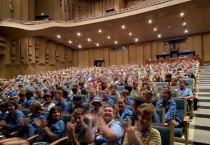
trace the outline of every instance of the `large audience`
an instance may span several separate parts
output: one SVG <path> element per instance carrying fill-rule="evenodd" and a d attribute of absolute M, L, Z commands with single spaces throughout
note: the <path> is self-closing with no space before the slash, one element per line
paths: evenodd
<path fill-rule="evenodd" d="M 52 71 L 42 72 L 31 75 L 20 75 L 13 79 L 0 82 L 0 112 L 0 125 L 1 131 L 6 139 L 0 140 L 0 144 L 26 144 L 31 143 L 30 138 L 38 134 L 40 135 L 33 142 L 42 142 L 45 144 L 49 144 L 66 136 L 66 144 L 81 145 L 85 145 L 91 143 L 98 145 L 113 144 L 154 144 L 161 144 L 161 140 L 160 133 L 155 129 L 151 127 L 151 123 L 160 123 L 160 118 L 156 112 L 156 108 L 165 108 L 165 122 L 169 125 L 176 127 L 183 127 L 183 120 L 177 117 L 176 112 L 176 104 L 173 100 L 172 92 L 176 92 L 178 98 L 187 98 L 190 107 L 193 96 L 194 86 L 187 85 L 185 79 L 192 79 L 196 82 L 196 74 L 199 68 L 199 61 L 192 60 L 188 61 L 184 60 L 171 63 L 166 62 L 144 65 L 132 65 L 128 64 L 124 65 L 104 67 L 74 67 Z M 121 120 L 133 125 L 126 128 L 122 125 Z M 159 91 L 156 84 L 162 82 L 163 84 Z M 159 100 L 155 103 L 154 101 L 155 97 Z M 68 116 L 68 121 L 64 118 Z"/>

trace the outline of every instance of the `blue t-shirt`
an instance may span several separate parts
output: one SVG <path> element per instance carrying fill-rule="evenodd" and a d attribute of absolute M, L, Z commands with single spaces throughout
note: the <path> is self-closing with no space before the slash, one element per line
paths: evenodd
<path fill-rule="evenodd" d="M 103 136 L 103 132 L 101 130 L 99 134 L 99 135 L 96 136 L 95 143 L 97 145 L 120 145 L 122 141 L 122 138 L 124 134 L 124 130 L 122 124 L 119 122 L 115 120 L 111 120 L 114 122 L 110 124 L 109 127 L 113 133 L 117 136 L 117 139 L 114 141 L 110 141 L 106 140 Z M 92 130 L 92 134 L 96 135 L 96 128 L 95 126 Z"/>

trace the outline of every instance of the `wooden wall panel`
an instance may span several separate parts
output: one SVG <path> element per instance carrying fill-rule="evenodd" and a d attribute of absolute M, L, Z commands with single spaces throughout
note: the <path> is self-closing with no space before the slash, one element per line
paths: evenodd
<path fill-rule="evenodd" d="M 127 0 L 119 0 L 119 9 L 126 8 L 127 6 Z"/>
<path fill-rule="evenodd" d="M 57 62 L 56 65 L 56 70 L 62 69 L 67 67 L 65 65 L 64 63 Z"/>
<path fill-rule="evenodd" d="M 39 39 L 38 50 L 39 54 L 37 55 L 39 55 L 38 64 L 45 64 L 46 63 L 45 59 L 46 55 L 45 52 L 46 54 L 46 41 L 43 39 Z"/>
<path fill-rule="evenodd" d="M 151 56 L 151 43 L 149 42 L 147 43 L 145 43 L 143 47 L 144 47 L 144 61 L 148 59 L 149 59 L 153 58 Z"/>
<path fill-rule="evenodd" d="M 56 70 L 56 66 L 53 66 L 47 65 L 46 68 L 47 71 L 52 71 Z"/>
<path fill-rule="evenodd" d="M 194 51 L 193 46 L 193 36 L 189 37 L 188 37 L 186 44 L 187 42 L 186 46 L 187 44 L 186 48 L 190 51 Z"/>
<path fill-rule="evenodd" d="M 201 55 L 202 53 L 201 49 L 202 51 L 202 42 L 201 35 L 196 35 L 198 36 L 193 36 L 192 47 L 193 45 L 193 50 L 195 50 L 196 54 L 200 56 L 201 57 L 203 56 Z"/>
<path fill-rule="evenodd" d="M 103 49 L 97 49 L 96 47 L 95 51 L 95 55 L 93 56 L 95 56 L 95 60 L 103 60 Z"/>
<path fill-rule="evenodd" d="M 204 61 L 210 61 L 210 34 L 206 34 L 204 35 L 203 36 L 203 40 L 204 54 Z"/>
<path fill-rule="evenodd" d="M 35 20 L 35 0 L 28 0 L 29 5 L 28 6 L 28 20 L 31 21 Z"/>
<path fill-rule="evenodd" d="M 115 8 L 114 1 L 116 0 L 110 0 L 110 8 Z"/>
<path fill-rule="evenodd" d="M 95 61 L 94 52 L 95 52 L 94 49 L 88 49 L 89 53 L 89 65 L 92 66 L 94 65 L 94 59 Z"/>
<path fill-rule="evenodd" d="M 83 67 L 84 65 L 84 51 L 82 50 L 80 51 L 78 51 L 78 65 L 79 67 Z"/>
<path fill-rule="evenodd" d="M 56 43 L 52 41 L 48 41 L 50 42 L 47 42 L 46 47 L 46 63 L 50 65 L 56 65 L 56 55 L 55 57 L 56 51 Z"/>
<path fill-rule="evenodd" d="M 31 0 L 21 0 L 21 5 L 20 9 L 21 13 L 21 19 L 24 20 L 28 20 L 29 18 L 29 1 Z"/>
<path fill-rule="evenodd" d="M 73 18 L 72 11 L 73 7 L 72 6 L 72 0 L 68 0 L 68 15 L 69 19 L 72 19 Z"/>
<path fill-rule="evenodd" d="M 65 63 L 65 49 L 64 45 L 57 45 L 56 52 L 57 55 L 58 53 L 57 60 L 57 61 L 61 63 Z"/>
<path fill-rule="evenodd" d="M 10 50 L 11 48 L 11 60 L 13 65 L 20 65 L 20 50 L 19 39 L 11 39 L 10 44 L 11 42 Z"/>
<path fill-rule="evenodd" d="M 101 0 L 99 1 L 98 2 L 98 14 L 102 14 L 103 12 L 103 1 Z"/>
<path fill-rule="evenodd" d="M 158 44 L 158 55 L 160 55 L 164 53 L 164 49 L 163 42 L 159 42 L 161 41 L 157 42 Z"/>
<path fill-rule="evenodd" d="M 21 20 L 21 7 L 22 3 L 21 5 L 22 1 L 20 0 L 13 0 L 13 2 L 12 0 L 14 9 L 13 14 L 13 18 L 16 19 Z M 26 6 L 27 8 L 27 5 Z"/>
<path fill-rule="evenodd" d="M 86 2 L 86 9 L 85 7 L 86 11 L 86 16 L 91 16 L 92 14 L 91 6 L 91 2 L 87 1 Z"/>
<path fill-rule="evenodd" d="M 30 63 L 29 62 L 29 56 L 28 58 L 29 54 L 29 43 L 28 45 L 29 42 L 28 37 L 24 37 L 26 38 L 21 38 L 20 41 L 20 56 L 21 58 L 20 59 L 21 63 L 26 64 Z"/>
<path fill-rule="evenodd" d="M 140 44 L 135 47 L 137 47 L 136 52 L 136 56 L 137 58 L 136 63 L 138 64 L 142 64 L 140 65 L 144 64 L 144 52 L 143 54 L 144 50 L 143 46 L 144 45 Z"/>
<path fill-rule="evenodd" d="M 170 52 L 173 46 L 171 45 L 164 45 L 163 48 L 164 46 L 164 51 L 166 54 L 170 54 Z"/>
<path fill-rule="evenodd" d="M 30 64 L 29 67 L 30 71 L 30 74 L 35 74 L 36 72 L 36 64 Z"/>
<path fill-rule="evenodd" d="M 5 46 L 4 53 L 5 51 L 4 55 L 5 55 L 4 65 L 11 65 L 11 50 L 10 46 L 11 48 L 10 39 L 7 39 L 5 42 L 6 48 Z"/>
<path fill-rule="evenodd" d="M 88 50 L 85 50 L 83 53 L 83 59 L 84 57 L 83 62 L 83 66 L 86 67 L 84 66 L 89 66 L 89 54 Z"/>
<path fill-rule="evenodd" d="M 7 79 L 13 78 L 12 75 L 12 66 L 11 65 L 8 65 L 4 66 L 4 78 Z"/>
<path fill-rule="evenodd" d="M 116 65 L 116 55 L 115 51 L 110 50 L 110 54 L 109 52 L 110 56 L 109 54 L 110 58 L 110 65 Z"/>
<path fill-rule="evenodd" d="M 3 79 L 4 77 L 4 59 L 5 59 L 3 54 L 0 54 L 0 71 L 1 69 L 0 74 L 0 79 Z"/>
<path fill-rule="evenodd" d="M 21 68 L 22 67 L 18 66 L 14 65 L 16 66 L 12 65 L 11 69 L 12 71 L 11 78 L 16 77 L 21 74 L 22 74 L 21 69 Z"/>
<path fill-rule="evenodd" d="M 103 3 L 103 8 L 102 6 L 103 12 L 104 13 L 105 13 L 107 9 L 107 2 L 106 1 L 108 0 L 104 0 L 102 1 Z"/>
<path fill-rule="evenodd" d="M 39 73 L 47 71 L 46 70 L 46 66 L 44 65 L 35 65 L 35 73 Z"/>
<path fill-rule="evenodd" d="M 151 58 L 154 59 L 156 59 L 156 56 L 158 52 L 158 43 L 156 42 L 152 42 L 151 50 L 152 54 Z"/>
<path fill-rule="evenodd" d="M 110 66 L 110 55 L 109 54 L 110 48 L 104 48 L 104 56 L 105 64 L 106 68 L 108 66 Z"/>
<path fill-rule="evenodd" d="M 0 20 L 2 17 L 2 0 L 0 0 Z"/>
<path fill-rule="evenodd" d="M 186 43 L 185 42 L 183 43 L 179 43 L 178 46 L 180 52 L 185 52 L 186 50 Z"/>
<path fill-rule="evenodd" d="M 2 13 L 2 18 L 12 18 L 12 13 L 10 11 L 10 0 L 3 0 L 1 1 L 2 3 L 1 11 Z"/>
<path fill-rule="evenodd" d="M 29 59 L 29 63 L 31 64 L 35 64 L 36 57 L 35 50 L 35 44 L 36 46 L 35 41 L 35 37 L 29 37 L 29 44 L 28 42 L 29 46 L 29 51 L 28 49 L 29 57 L 28 55 Z"/>
<path fill-rule="evenodd" d="M 136 49 L 135 45 L 130 45 L 129 48 L 129 63 L 131 64 L 135 64 L 136 62 Z"/>
<path fill-rule="evenodd" d="M 122 51 L 116 51 L 116 65 L 118 65 L 122 64 Z"/>
<path fill-rule="evenodd" d="M 129 59 L 128 50 L 124 50 L 126 51 L 122 51 L 122 64 L 128 64 L 129 63 Z"/>
<path fill-rule="evenodd" d="M 29 65 L 28 64 L 26 65 L 27 64 L 22 64 L 21 67 L 21 73 L 17 74 L 20 75 L 18 74 L 26 75 L 31 74 Z"/>

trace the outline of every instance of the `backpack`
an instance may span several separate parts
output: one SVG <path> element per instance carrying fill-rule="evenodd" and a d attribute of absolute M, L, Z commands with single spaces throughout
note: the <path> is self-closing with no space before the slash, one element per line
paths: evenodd
<path fill-rule="evenodd" d="M 199 106 L 199 100 L 196 98 L 193 99 L 194 105 L 194 110 L 197 110 Z"/>

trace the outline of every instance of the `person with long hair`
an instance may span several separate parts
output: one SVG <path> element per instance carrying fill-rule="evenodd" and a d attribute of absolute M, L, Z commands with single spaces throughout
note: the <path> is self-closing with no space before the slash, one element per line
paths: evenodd
<path fill-rule="evenodd" d="M 21 124 L 20 122 L 22 118 L 25 118 L 25 116 L 22 112 L 18 110 L 18 105 L 15 100 L 9 100 L 6 105 L 8 110 L 8 113 L 4 119 L 0 121 L 0 127 L 2 127 L 1 132 L 5 133 L 7 135 L 10 133 L 18 130 Z"/>
<path fill-rule="evenodd" d="M 40 129 L 39 132 L 41 134 L 37 139 L 38 142 L 46 142 L 44 143 L 48 144 L 54 141 L 63 137 L 64 137 L 65 129 L 65 124 L 63 120 L 62 119 L 62 114 L 60 108 L 56 106 L 55 106 L 50 109 L 49 114 L 46 120 L 35 119 L 35 122 L 37 126 L 39 126 Z"/>

